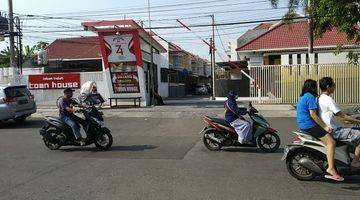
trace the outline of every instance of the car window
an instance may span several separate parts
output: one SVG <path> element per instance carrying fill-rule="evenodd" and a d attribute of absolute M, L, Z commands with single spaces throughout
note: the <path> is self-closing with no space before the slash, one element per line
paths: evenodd
<path fill-rule="evenodd" d="M 30 91 L 25 87 L 10 87 L 5 89 L 5 93 L 8 98 L 14 98 L 26 96 L 30 96 Z"/>

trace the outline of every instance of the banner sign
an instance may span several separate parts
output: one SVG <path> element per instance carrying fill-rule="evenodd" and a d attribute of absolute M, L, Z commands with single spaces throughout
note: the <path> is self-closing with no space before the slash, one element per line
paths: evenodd
<path fill-rule="evenodd" d="M 139 82 L 137 72 L 113 72 L 112 75 L 112 79 L 113 83 L 114 93 L 140 93 Z"/>
<path fill-rule="evenodd" d="M 117 32 L 111 33 L 99 33 L 99 37 L 101 50 L 106 70 L 109 67 L 111 63 L 130 62 L 134 62 L 137 66 L 142 66 L 142 60 L 140 42 L 140 37 L 137 30 L 131 31 L 126 31 L 115 33 Z"/>
<path fill-rule="evenodd" d="M 111 81 L 112 83 L 114 93 L 140 93 L 139 81 L 137 71 L 137 67 L 131 63 L 112 63 L 110 66 Z"/>
<path fill-rule="evenodd" d="M 105 70 L 109 70 L 112 85 L 114 94 L 140 93 L 139 81 L 137 69 L 137 66 L 142 67 L 142 56 L 140 44 L 140 37 L 137 30 L 129 30 L 131 31 L 107 32 L 105 33 L 99 32 L 100 47 L 101 49 L 103 60 Z"/>
<path fill-rule="evenodd" d="M 60 89 L 71 88 L 75 89 L 80 88 L 81 81 L 80 80 L 80 74 L 78 73 L 66 73 L 62 74 L 43 74 L 29 75 L 29 89 L 32 90 L 53 89 Z"/>

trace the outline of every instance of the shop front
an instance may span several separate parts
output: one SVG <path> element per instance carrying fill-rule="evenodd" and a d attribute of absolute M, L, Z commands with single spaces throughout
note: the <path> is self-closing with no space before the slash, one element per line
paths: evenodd
<path fill-rule="evenodd" d="M 166 52 L 166 49 L 160 44 L 147 32 L 133 20 L 119 20 L 115 21 L 83 22 L 82 26 L 87 30 L 95 31 L 98 35 L 102 58 L 105 77 L 109 90 L 110 97 L 113 98 L 125 99 L 141 97 L 141 106 L 147 106 L 153 103 L 151 98 L 158 88 L 158 72 L 157 68 L 161 61 L 161 53 Z"/>

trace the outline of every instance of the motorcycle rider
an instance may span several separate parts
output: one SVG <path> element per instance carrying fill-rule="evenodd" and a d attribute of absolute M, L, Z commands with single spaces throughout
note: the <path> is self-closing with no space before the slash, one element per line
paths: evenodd
<path fill-rule="evenodd" d="M 243 107 L 244 108 L 239 108 L 236 103 L 237 95 L 234 91 L 230 91 L 227 96 L 227 100 L 225 103 L 225 118 L 228 123 L 233 127 L 238 135 L 238 142 L 242 144 L 245 143 L 251 143 L 252 137 L 252 126 L 251 122 L 247 121 L 242 117 L 240 116 L 245 115 L 249 112 L 248 111 L 247 108 Z"/>
<path fill-rule="evenodd" d="M 94 84 L 93 84 L 89 95 L 90 101 L 94 104 L 100 104 L 105 102 L 105 101 L 99 92 L 98 93 L 97 86 Z"/>
<path fill-rule="evenodd" d="M 64 93 L 64 97 L 60 100 L 59 105 L 59 116 L 61 120 L 69 126 L 70 126 L 72 130 L 77 142 L 82 146 L 86 145 L 85 144 L 85 140 L 81 135 L 80 131 L 81 127 L 80 124 L 84 125 L 85 123 L 83 119 L 75 115 L 74 113 L 76 110 L 75 106 L 77 106 L 82 107 L 82 106 L 72 99 L 74 90 L 70 88 L 66 88 L 63 92 Z"/>
<path fill-rule="evenodd" d="M 334 155 L 335 151 L 336 143 L 331 134 L 332 128 L 326 125 L 320 118 L 317 113 L 319 107 L 317 101 L 317 95 L 318 97 L 317 88 L 317 81 L 309 79 L 304 82 L 304 83 L 300 97 L 296 107 L 297 111 L 297 123 L 299 128 L 304 131 L 308 133 L 312 136 L 321 140 L 326 146 L 327 153 L 326 153 L 328 164 L 328 169 L 325 171 L 329 174 L 324 176 L 326 178 L 338 181 L 342 181 L 345 179 L 339 175 L 336 170 L 334 162 Z"/>
<path fill-rule="evenodd" d="M 338 127 L 334 119 L 334 115 L 335 116 L 340 118 L 346 122 L 351 123 L 360 123 L 360 121 L 344 113 L 339 107 L 334 100 L 330 95 L 334 93 L 336 87 L 335 83 L 331 77 L 324 77 L 319 81 L 319 85 L 322 92 L 321 96 L 319 97 L 319 101 L 320 115 L 322 119 L 327 125 L 333 129 L 332 135 L 336 140 L 351 144 L 356 147 L 355 152 L 355 156 L 351 164 L 354 167 L 360 167 L 360 128 L 352 128 Z"/>

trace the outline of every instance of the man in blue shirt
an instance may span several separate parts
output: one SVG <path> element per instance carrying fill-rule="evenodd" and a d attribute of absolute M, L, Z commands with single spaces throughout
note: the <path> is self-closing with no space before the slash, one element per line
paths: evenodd
<path fill-rule="evenodd" d="M 82 137 L 80 132 L 80 128 L 81 128 L 80 124 L 85 124 L 84 120 L 74 114 L 75 110 L 75 105 L 81 106 L 78 103 L 72 99 L 74 90 L 70 88 L 66 88 L 64 91 L 64 96 L 61 100 L 59 104 L 59 116 L 61 120 L 69 126 L 70 126 L 77 141 L 78 142 L 79 142 L 81 146 L 85 145 L 85 141 Z"/>

